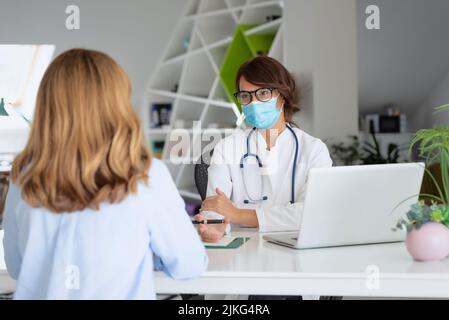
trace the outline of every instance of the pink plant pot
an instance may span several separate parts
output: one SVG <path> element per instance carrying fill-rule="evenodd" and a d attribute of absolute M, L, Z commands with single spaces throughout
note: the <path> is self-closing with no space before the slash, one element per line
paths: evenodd
<path fill-rule="evenodd" d="M 414 227 L 407 235 L 405 243 L 408 251 L 415 260 L 422 261 L 426 261 L 441 260 L 445 258 L 449 255 L 449 228 L 440 223 L 432 222 L 424 224 L 418 231 Z"/>

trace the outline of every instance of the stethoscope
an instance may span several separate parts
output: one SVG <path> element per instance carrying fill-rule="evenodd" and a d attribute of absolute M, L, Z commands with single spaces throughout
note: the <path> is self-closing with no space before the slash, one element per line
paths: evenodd
<path fill-rule="evenodd" d="M 251 157 L 255 159 L 259 168 L 263 168 L 263 165 L 258 155 L 251 152 L 250 147 L 250 140 L 251 136 L 257 128 L 254 127 L 250 132 L 247 137 L 246 146 L 246 152 L 241 158 L 240 162 L 240 166 L 244 188 L 247 197 L 244 201 L 245 204 L 256 203 L 260 203 L 267 200 L 269 198 L 265 195 L 264 189 L 263 176 L 261 179 L 262 193 L 261 191 L 262 197 L 259 199 L 253 199 L 250 195 L 248 191 L 245 179 L 244 168 L 244 163 Z M 288 125 L 286 125 L 287 129 L 291 132 L 294 138 L 295 142 L 295 152 L 292 172 L 291 183 L 291 198 L 290 203 L 294 203 L 295 195 L 295 179 L 297 162 L 299 151 L 299 144 L 298 139 L 293 129 Z"/>

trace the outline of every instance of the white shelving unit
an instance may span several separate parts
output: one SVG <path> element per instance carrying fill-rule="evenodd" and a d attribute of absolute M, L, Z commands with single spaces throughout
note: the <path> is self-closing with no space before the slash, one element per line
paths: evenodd
<path fill-rule="evenodd" d="M 175 129 L 182 124 L 189 136 L 192 145 L 193 133 L 193 121 L 201 121 L 201 131 L 210 128 L 233 128 L 240 113 L 238 108 L 234 103 L 229 101 L 220 80 L 219 72 L 229 45 L 232 41 L 237 25 L 244 24 L 258 25 L 244 32 L 248 35 L 270 33 L 277 33 L 268 55 L 284 62 L 282 22 L 283 0 L 189 0 L 183 15 L 179 21 L 157 66 L 149 81 L 141 113 L 147 139 L 151 146 L 154 141 L 165 141 L 162 157 L 169 169 L 182 195 L 188 199 L 201 200 L 194 184 L 194 165 L 191 146 L 184 148 L 184 153 L 178 155 L 179 159 L 190 159 L 190 163 L 175 164 L 169 153 L 178 140 L 173 141 Z M 153 103 L 170 103 L 172 107 L 170 126 L 166 128 L 150 128 L 150 108 Z M 282 17 L 268 22 L 267 16 L 277 15 Z"/>

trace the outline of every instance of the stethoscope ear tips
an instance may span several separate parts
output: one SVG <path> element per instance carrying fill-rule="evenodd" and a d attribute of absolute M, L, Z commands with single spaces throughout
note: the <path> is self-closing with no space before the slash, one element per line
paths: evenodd
<path fill-rule="evenodd" d="M 267 200 L 269 198 L 267 196 L 263 196 L 262 199 L 263 200 Z"/>
<path fill-rule="evenodd" d="M 244 200 L 244 204 L 249 204 L 249 200 Z"/>

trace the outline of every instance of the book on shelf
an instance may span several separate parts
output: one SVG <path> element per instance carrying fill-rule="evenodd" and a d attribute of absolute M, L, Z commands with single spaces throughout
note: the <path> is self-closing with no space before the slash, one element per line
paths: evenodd
<path fill-rule="evenodd" d="M 170 124 L 170 119 L 172 108 L 172 104 L 170 103 L 153 103 L 151 104 L 150 115 L 150 123 L 152 128 L 159 128 Z"/>
<path fill-rule="evenodd" d="M 155 158 L 160 159 L 162 158 L 162 154 L 165 143 L 164 139 L 159 141 L 152 141 L 151 146 L 151 150 L 152 154 Z"/>

